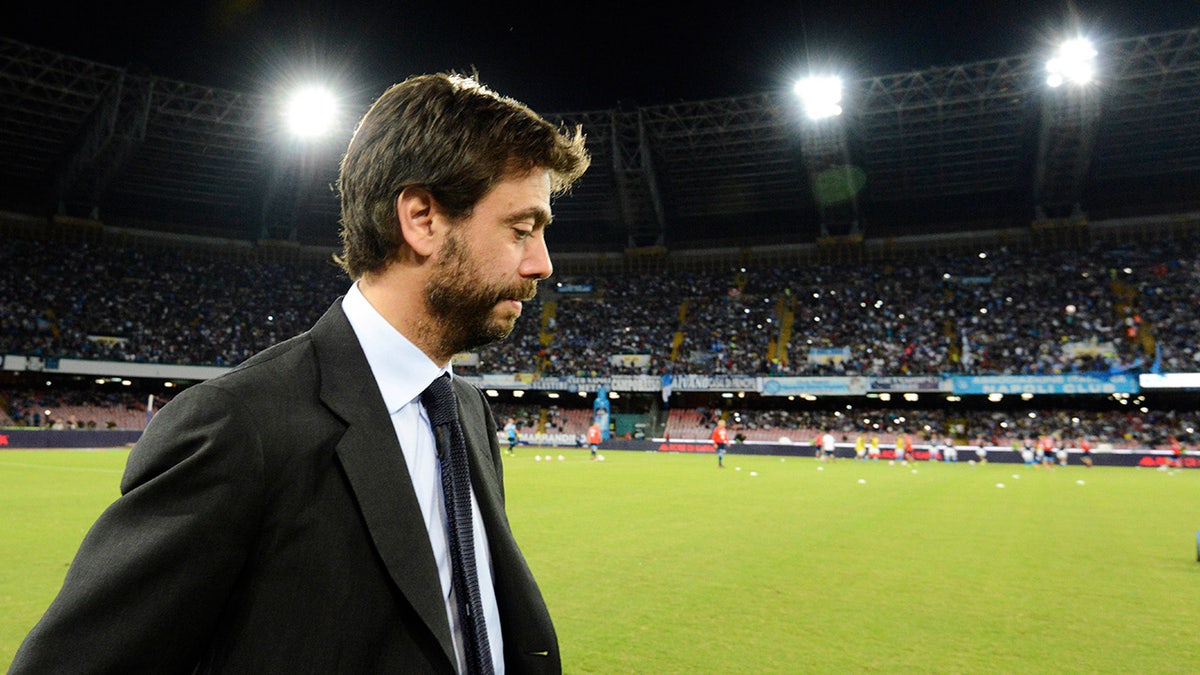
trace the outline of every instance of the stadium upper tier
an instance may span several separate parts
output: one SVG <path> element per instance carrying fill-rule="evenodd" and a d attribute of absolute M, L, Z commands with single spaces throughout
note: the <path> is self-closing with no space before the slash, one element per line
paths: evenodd
<path fill-rule="evenodd" d="M 617 251 L 630 247 L 690 248 L 807 242 L 845 234 L 885 237 L 1027 225 L 1032 221 L 1086 212 L 1093 220 L 1196 209 L 1200 158 L 1200 27 L 1096 42 L 1096 79 L 1087 85 L 1047 86 L 1046 69 L 1053 46 L 1014 44 L 1011 57 L 844 80 L 840 116 L 816 122 L 805 118 L 799 98 L 789 90 L 702 101 L 590 111 L 541 111 L 557 122 L 582 127 L 594 162 L 575 189 L 555 203 L 556 226 L 546 235 L 556 250 Z M 276 99 L 262 91 L 231 91 L 163 78 L 140 70 L 97 63 L 0 37 L 0 209 L 101 218 L 112 226 L 153 227 L 247 240 L 270 238 L 336 246 L 339 201 L 331 186 L 356 119 L 377 92 L 361 92 L 362 101 L 346 101 L 339 131 L 320 144 L 299 148 L 281 133 Z"/>
<path fill-rule="evenodd" d="M 966 255 L 934 254 L 888 261 L 819 265 L 745 264 L 707 271 L 574 275 L 546 281 L 507 341 L 485 348 L 459 367 L 479 372 L 598 376 L 638 373 L 849 375 L 1031 374 L 1126 370 L 1197 371 L 1200 352 L 1194 337 L 1200 330 L 1200 240 L 1193 234 L 1158 241 L 1035 251 L 994 247 Z M 188 365 L 230 365 L 308 328 L 351 283 L 331 262 L 275 264 L 242 257 L 84 241 L 72 243 L 12 237 L 0 251 L 0 354 Z"/>

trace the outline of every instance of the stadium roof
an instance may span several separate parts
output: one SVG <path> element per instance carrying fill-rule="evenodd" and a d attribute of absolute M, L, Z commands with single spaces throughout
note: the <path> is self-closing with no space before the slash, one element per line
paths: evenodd
<path fill-rule="evenodd" d="M 1097 41 L 1100 81 L 1087 91 L 1046 88 L 1044 51 L 846 79 L 842 117 L 818 126 L 807 122 L 786 85 L 757 93 L 640 105 L 616 102 L 594 110 L 564 110 L 548 116 L 585 127 L 594 164 L 577 189 L 558 202 L 550 241 L 560 250 L 617 250 L 629 246 L 739 245 L 812 240 L 826 234 L 888 235 L 1028 223 L 1036 217 L 1066 216 L 1078 205 L 1092 217 L 1194 209 L 1200 202 L 1200 28 Z M 38 213 L 97 214 L 105 223 L 162 228 L 168 223 L 198 232 L 236 238 L 291 237 L 310 244 L 336 244 L 337 201 L 331 190 L 337 164 L 360 104 L 336 136 L 318 147 L 298 148 L 279 133 L 274 95 L 171 79 L 137 67 L 120 67 L 0 37 L 0 208 Z M 827 199 L 829 185 L 854 197 Z"/>

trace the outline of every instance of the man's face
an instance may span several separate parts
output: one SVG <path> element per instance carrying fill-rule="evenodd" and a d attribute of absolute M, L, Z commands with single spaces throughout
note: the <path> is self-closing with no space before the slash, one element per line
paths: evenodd
<path fill-rule="evenodd" d="M 550 219 L 550 181 L 547 171 L 539 169 L 526 174 L 509 175 L 477 203 L 469 216 L 451 226 L 441 246 L 434 271 L 426 285 L 426 300 L 430 315 L 439 325 L 444 353 L 455 353 L 480 347 L 500 340 L 510 334 L 524 302 L 534 298 L 537 281 L 550 276 L 552 269 L 543 231 Z"/>

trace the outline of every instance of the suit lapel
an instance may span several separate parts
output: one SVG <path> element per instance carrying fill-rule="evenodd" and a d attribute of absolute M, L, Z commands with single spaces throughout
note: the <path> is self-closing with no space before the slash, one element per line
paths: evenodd
<path fill-rule="evenodd" d="M 455 663 L 456 659 L 435 559 L 405 461 L 386 408 L 354 332 L 344 314 L 339 300 L 310 331 L 321 373 L 321 400 L 348 425 L 335 449 L 375 546 L 393 581 L 438 641 L 450 662 Z"/>

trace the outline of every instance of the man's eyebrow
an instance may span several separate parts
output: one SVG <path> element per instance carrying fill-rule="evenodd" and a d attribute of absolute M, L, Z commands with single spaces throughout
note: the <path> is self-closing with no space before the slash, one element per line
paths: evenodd
<path fill-rule="evenodd" d="M 505 224 L 514 224 L 520 222 L 532 220 L 536 226 L 544 227 L 550 224 L 553 218 L 549 211 L 544 208 L 535 206 L 513 213 L 504 219 Z"/>

